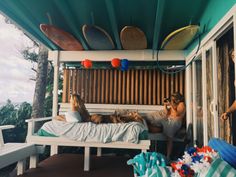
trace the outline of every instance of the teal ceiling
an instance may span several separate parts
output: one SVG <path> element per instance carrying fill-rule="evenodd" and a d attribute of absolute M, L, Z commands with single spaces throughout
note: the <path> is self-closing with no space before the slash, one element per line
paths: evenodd
<path fill-rule="evenodd" d="M 74 35 L 82 44 L 85 50 L 90 50 L 82 34 L 82 26 L 85 24 L 93 24 L 104 28 L 111 36 L 117 49 L 122 49 L 119 38 L 119 34 L 122 28 L 127 25 L 136 26 L 143 30 L 147 37 L 148 43 L 148 48 L 153 49 L 158 49 L 158 48 L 165 37 L 171 32 L 177 29 L 190 24 L 198 24 L 206 6 L 209 0 L 130 0 L 36 0 L 0 0 L 0 10 L 14 21 L 30 35 L 54 51 L 59 48 L 49 40 L 47 38 L 40 30 L 39 25 L 43 23 L 46 24 L 52 24 Z"/>

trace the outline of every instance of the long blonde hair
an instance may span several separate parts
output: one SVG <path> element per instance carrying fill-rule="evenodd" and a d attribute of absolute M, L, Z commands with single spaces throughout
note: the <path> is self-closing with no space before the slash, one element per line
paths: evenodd
<path fill-rule="evenodd" d="M 73 94 L 72 93 L 71 98 L 73 101 L 73 103 L 77 110 L 78 108 L 79 110 L 80 104 L 80 99 L 81 101 L 80 95 L 77 94 Z"/>
<path fill-rule="evenodd" d="M 80 96 L 79 94 L 72 94 L 71 97 L 73 100 L 74 106 L 75 106 L 77 111 L 80 113 L 83 120 L 84 121 L 86 122 L 90 120 L 90 116 L 89 113 L 86 108 L 83 100 Z"/>

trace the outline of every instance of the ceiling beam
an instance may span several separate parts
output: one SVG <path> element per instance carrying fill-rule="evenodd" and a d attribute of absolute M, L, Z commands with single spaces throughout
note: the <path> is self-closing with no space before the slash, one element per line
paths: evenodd
<path fill-rule="evenodd" d="M 34 22 L 36 22 L 38 23 L 37 19 L 33 17 L 33 14 L 19 1 L 8 1 L 6 2 L 4 3 L 0 2 L 2 7 L 4 7 L 5 7 L 4 10 L 6 10 L 2 12 L 4 13 L 17 24 L 19 24 L 20 25 L 16 25 L 21 29 L 31 38 L 37 41 L 43 43 L 41 44 L 47 43 L 51 49 L 56 50 L 59 48 L 43 34 L 40 30 L 39 26 L 38 24 L 38 29 L 34 27 L 37 26 Z M 9 11 L 9 7 L 6 7 L 5 6 L 5 3 L 8 3 L 12 10 L 12 11 Z M 16 17 L 15 13 L 18 12 Z M 14 11 L 14 13 L 12 12 L 13 11 Z"/>
<path fill-rule="evenodd" d="M 57 51 L 49 51 L 49 60 L 53 60 L 59 56 L 59 61 L 62 62 L 77 62 L 82 61 L 86 58 L 87 58 L 93 61 L 102 61 L 107 62 L 105 61 L 110 61 L 114 58 L 119 58 L 121 59 L 126 58 L 130 61 L 155 61 L 156 59 L 152 57 L 153 51 L 155 55 L 157 52 L 156 50 L 154 51 L 150 49 L 147 49 L 143 50 L 117 50 L 97 51 L 59 51 L 59 55 Z M 185 61 L 184 51 L 182 50 L 161 50 L 163 51 L 159 51 L 158 61 Z"/>
<path fill-rule="evenodd" d="M 152 48 L 153 50 L 157 50 L 159 46 L 158 47 L 158 43 L 160 39 L 161 28 L 163 16 L 163 14 L 165 6 L 165 0 L 158 0 L 157 3 L 156 13 L 154 26 L 153 39 L 153 43 Z"/>
<path fill-rule="evenodd" d="M 122 49 L 121 45 L 120 38 L 118 30 L 117 20 L 116 17 L 114 7 L 111 0 L 105 0 L 106 6 L 108 12 L 109 18 L 113 33 L 115 38 L 117 49 L 120 50 Z"/>
<path fill-rule="evenodd" d="M 63 1 L 59 0 L 61 1 L 54 0 L 54 3 L 55 5 L 62 14 L 66 21 L 66 22 L 73 31 L 76 36 L 74 37 L 78 38 L 84 49 L 87 50 L 89 49 L 80 32 L 78 32 L 78 29 L 81 29 L 80 23 L 75 19 L 75 15 L 72 13 L 72 9 L 69 7 L 68 2 Z"/>

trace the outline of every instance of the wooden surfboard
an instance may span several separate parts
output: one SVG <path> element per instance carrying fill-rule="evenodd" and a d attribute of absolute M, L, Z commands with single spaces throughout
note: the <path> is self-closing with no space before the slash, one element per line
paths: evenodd
<path fill-rule="evenodd" d="M 43 33 L 52 41 L 62 49 L 64 50 L 71 51 L 83 50 L 83 48 L 80 42 L 74 37 L 69 33 L 62 30 L 54 26 L 46 24 L 40 24 L 40 28 Z"/>
<path fill-rule="evenodd" d="M 83 25 L 82 30 L 84 37 L 86 40 L 90 48 L 96 50 L 110 50 L 115 48 L 113 47 L 115 47 L 112 39 L 108 33 L 103 29 L 97 26 L 93 25 Z"/>
<path fill-rule="evenodd" d="M 121 30 L 120 34 L 120 38 L 123 49 L 132 50 L 146 49 L 147 47 L 147 41 L 145 33 L 140 29 L 136 27 L 132 26 L 126 26 Z"/>
<path fill-rule="evenodd" d="M 198 32 L 200 28 L 198 25 L 191 25 L 184 27 L 177 30 L 176 30 L 168 35 L 164 40 L 161 45 L 161 49 L 172 50 L 182 50 L 186 48 L 193 39 Z"/>

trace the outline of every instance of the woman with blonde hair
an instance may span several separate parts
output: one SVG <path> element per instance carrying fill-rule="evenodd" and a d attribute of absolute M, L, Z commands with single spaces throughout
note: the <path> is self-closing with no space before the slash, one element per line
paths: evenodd
<path fill-rule="evenodd" d="M 81 98 L 79 94 L 72 94 L 70 100 L 71 108 L 72 109 L 64 114 L 66 115 L 58 115 L 56 118 L 57 120 L 69 122 L 88 122 L 90 120 L 90 116 L 84 104 L 84 100 Z"/>

